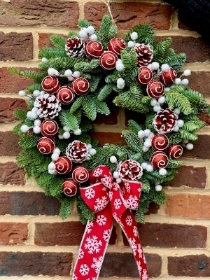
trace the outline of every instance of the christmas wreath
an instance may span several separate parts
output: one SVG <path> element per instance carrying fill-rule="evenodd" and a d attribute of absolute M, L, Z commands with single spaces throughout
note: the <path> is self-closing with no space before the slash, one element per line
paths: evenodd
<path fill-rule="evenodd" d="M 64 220 L 70 213 L 73 204 L 76 200 L 77 209 L 82 223 L 87 223 L 78 258 L 72 279 L 97 279 L 111 232 L 113 218 L 118 222 L 127 237 L 137 262 L 140 279 L 148 279 L 146 264 L 137 231 L 136 220 L 142 222 L 151 202 L 161 204 L 165 202 L 165 196 L 162 187 L 173 179 L 182 163 L 179 159 L 182 155 L 184 149 L 193 150 L 193 143 L 198 137 L 195 133 L 205 125 L 199 118 L 199 114 L 209 108 L 202 95 L 188 87 L 190 70 L 186 69 L 181 75 L 177 75 L 185 62 L 185 53 L 176 54 L 171 47 L 171 37 L 157 43 L 152 27 L 147 24 L 135 26 L 126 34 L 124 39 L 117 37 L 117 29 L 109 16 L 104 16 L 98 31 L 87 20 L 80 20 L 78 24 L 80 28 L 80 32 L 70 32 L 67 39 L 61 36 L 54 35 L 50 37 L 55 47 L 42 49 L 39 54 L 40 58 L 39 71 L 20 71 L 13 68 L 9 70 L 25 77 L 33 78 L 35 82 L 26 89 L 19 92 L 19 95 L 28 97 L 28 110 L 16 110 L 15 115 L 21 122 L 13 129 L 20 137 L 19 143 L 22 149 L 17 158 L 19 166 L 24 167 L 28 177 L 34 177 L 37 183 L 46 193 L 58 199 L 61 205 L 60 215 Z M 106 101 L 109 96 L 115 105 L 138 113 L 138 120 L 128 120 L 128 127 L 121 132 L 125 140 L 125 145 L 109 144 L 99 147 L 96 139 L 92 139 L 91 134 L 97 114 L 109 115 L 110 111 Z"/>

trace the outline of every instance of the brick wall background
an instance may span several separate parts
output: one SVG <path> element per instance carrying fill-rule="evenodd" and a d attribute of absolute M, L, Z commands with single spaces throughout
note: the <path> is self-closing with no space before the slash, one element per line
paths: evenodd
<path fill-rule="evenodd" d="M 75 211 L 67 220 L 63 221 L 58 216 L 59 203 L 53 199 L 45 196 L 32 179 L 26 180 L 23 170 L 16 165 L 16 155 L 20 152 L 17 135 L 13 135 L 12 130 L 17 122 L 12 114 L 15 109 L 25 107 L 25 99 L 18 96 L 18 91 L 25 88 L 31 81 L 9 73 L 6 67 L 13 66 L 20 68 L 36 68 L 38 64 L 38 52 L 40 48 L 50 45 L 49 38 L 51 34 L 62 34 L 67 35 L 69 30 L 77 28 L 77 19 L 84 18 L 91 21 L 93 25 L 98 26 L 103 14 L 107 12 L 106 6 L 100 1 L 68 0 L 0 0 L 0 275 L 2 280 L 11 279 L 27 279 L 64 280 L 69 279 L 84 229 Z M 168 198 L 167 203 L 159 208 L 155 205 L 152 206 L 145 224 L 139 224 L 140 235 L 148 263 L 150 279 L 193 279 L 210 277 L 210 160 L 210 119 L 205 115 L 201 117 L 206 120 L 206 126 L 199 132 L 200 136 L 193 151 L 184 153 L 184 164 L 179 170 L 178 176 L 165 189 Z M 202 37 L 179 19 L 178 13 L 169 5 L 159 0 L 120 0 L 112 3 L 112 11 L 120 33 L 136 24 L 146 22 L 150 23 L 156 31 L 156 35 L 161 38 L 171 36 L 173 40 L 173 47 L 178 52 L 185 52 L 187 56 L 187 63 L 185 67 L 193 70 L 190 79 L 190 87 L 199 91 L 210 101 L 210 45 L 206 44 Z M 137 269 L 129 247 L 117 225 L 114 229 L 101 272 L 101 279 L 138 279 Z M 127 118 L 132 118 L 132 113 L 114 110 L 111 116 L 97 120 L 95 134 L 101 142 L 120 142 L 120 132 L 125 125 Z"/>

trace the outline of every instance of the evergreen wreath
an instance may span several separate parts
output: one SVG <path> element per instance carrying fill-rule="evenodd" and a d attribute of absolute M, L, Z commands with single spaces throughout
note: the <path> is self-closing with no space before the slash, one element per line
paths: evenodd
<path fill-rule="evenodd" d="M 153 30 L 150 25 L 146 24 L 135 26 L 127 33 L 124 39 L 117 37 L 117 28 L 109 16 L 105 15 L 102 20 L 100 29 L 96 30 L 87 20 L 79 20 L 78 25 L 82 29 L 78 32 L 70 32 L 67 39 L 61 36 L 54 35 L 50 38 L 55 47 L 42 49 L 39 54 L 41 61 L 39 65 L 39 72 L 33 71 L 21 71 L 11 67 L 10 72 L 34 79 L 34 84 L 19 92 L 20 97 L 26 95 L 28 99 L 27 110 L 16 110 L 15 115 L 21 122 L 13 129 L 19 136 L 19 144 L 22 150 L 17 159 L 18 165 L 24 168 L 28 177 L 34 177 L 38 185 L 45 191 L 46 195 L 51 195 L 60 201 L 60 215 L 63 220 L 69 216 L 74 200 L 82 223 L 94 219 L 94 212 L 86 205 L 81 196 L 79 189 L 89 187 L 89 176 L 91 171 L 101 164 L 108 166 L 112 172 L 114 180 L 118 183 L 124 180 L 135 180 L 141 182 L 142 186 L 141 199 L 135 214 L 138 221 L 144 222 L 144 214 L 148 211 L 151 201 L 162 205 L 165 201 L 165 194 L 161 188 L 173 179 L 182 163 L 179 159 L 185 149 L 191 150 L 193 146 L 192 142 L 198 139 L 196 132 L 204 126 L 204 122 L 199 119 L 201 112 L 209 110 L 203 95 L 189 88 L 186 76 L 190 76 L 190 70 L 185 70 L 181 75 L 177 74 L 185 63 L 186 57 L 184 53 L 177 54 L 171 47 L 172 39 L 168 38 L 161 42 L 157 42 Z M 109 96 L 115 105 L 138 113 L 138 120 L 129 120 L 127 129 L 121 131 L 126 143 L 122 146 L 108 143 L 102 147 L 98 146 L 97 140 L 91 138 L 93 123 L 98 114 L 110 115 L 110 111 L 106 101 Z"/>

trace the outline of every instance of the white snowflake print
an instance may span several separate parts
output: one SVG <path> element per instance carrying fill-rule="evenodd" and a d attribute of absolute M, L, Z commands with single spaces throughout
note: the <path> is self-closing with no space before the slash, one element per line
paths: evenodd
<path fill-rule="evenodd" d="M 108 202 L 107 197 L 103 196 L 102 198 L 97 198 L 95 202 L 96 202 L 96 205 L 94 205 L 94 210 L 96 211 L 100 211 L 102 210 L 107 206 Z"/>
<path fill-rule="evenodd" d="M 97 260 L 97 258 L 93 258 L 93 264 L 91 266 L 94 270 L 95 268 L 95 272 L 98 273 L 99 273 L 103 259 L 102 255 L 101 258 L 100 256 Z"/>
<path fill-rule="evenodd" d="M 105 242 L 108 242 L 110 237 L 111 230 L 105 230 L 103 233 L 103 238 Z"/>
<path fill-rule="evenodd" d="M 87 234 L 88 232 L 89 234 L 92 230 L 93 226 L 94 225 L 92 221 L 88 221 L 86 227 Z"/>
<path fill-rule="evenodd" d="M 97 223 L 101 226 L 106 224 L 107 218 L 103 215 L 98 215 L 98 216 L 96 220 Z"/>
<path fill-rule="evenodd" d="M 78 277 L 75 275 L 73 275 L 72 280 L 78 280 Z"/>
<path fill-rule="evenodd" d="M 99 238 L 96 236 L 92 236 L 92 238 L 90 237 L 89 236 L 86 240 L 85 246 L 84 244 L 85 248 L 86 249 L 87 249 L 89 254 L 93 254 L 94 252 L 98 253 L 100 250 L 100 248 L 98 247 L 102 246 L 102 241 L 97 239 Z"/>
<path fill-rule="evenodd" d="M 149 278 L 148 277 L 147 270 L 145 268 L 143 271 L 142 280 L 148 280 Z"/>
<path fill-rule="evenodd" d="M 102 173 L 103 172 L 102 169 L 98 168 L 96 168 L 93 173 L 94 178 L 95 177 L 99 177 Z"/>
<path fill-rule="evenodd" d="M 130 238 L 128 239 L 131 249 L 132 249 L 135 256 L 136 256 L 137 250 L 138 250 L 138 246 L 137 246 L 135 238 Z"/>
<path fill-rule="evenodd" d="M 132 218 L 129 214 L 126 218 L 126 223 L 129 227 L 130 226 L 132 225 Z"/>
<path fill-rule="evenodd" d="M 137 209 L 138 207 L 138 202 L 139 202 L 137 197 L 135 196 L 130 195 L 128 199 L 126 201 L 127 207 L 133 209 Z"/>
<path fill-rule="evenodd" d="M 141 273 L 142 269 L 141 263 L 142 262 L 138 261 L 137 262 L 138 271 Z"/>
<path fill-rule="evenodd" d="M 139 235 L 138 230 L 136 226 L 133 227 L 133 232 L 134 236 L 138 237 L 137 236 Z"/>
<path fill-rule="evenodd" d="M 81 249 L 79 250 L 78 259 L 83 259 L 84 257 L 84 251 Z"/>
<path fill-rule="evenodd" d="M 81 275 L 85 276 L 88 275 L 90 269 L 86 264 L 82 264 L 80 267 L 79 271 Z"/>
<path fill-rule="evenodd" d="M 118 191 L 120 188 L 118 184 L 117 183 L 113 183 L 113 190 Z"/>
<path fill-rule="evenodd" d="M 138 244 L 137 252 L 138 252 L 140 259 L 142 256 L 143 252 L 142 248 L 140 244 Z"/>
<path fill-rule="evenodd" d="M 121 227 L 123 230 L 124 226 L 122 223 L 120 219 L 116 213 L 117 212 L 113 212 L 113 216 L 114 218 Z"/>
<path fill-rule="evenodd" d="M 94 198 L 95 194 L 95 190 L 94 190 L 91 188 L 87 189 L 85 192 L 85 196 L 89 199 Z"/>
<path fill-rule="evenodd" d="M 121 207 L 122 203 L 120 199 L 115 199 L 114 201 L 114 205 L 115 209 L 119 209 Z"/>
<path fill-rule="evenodd" d="M 111 189 L 112 185 L 112 177 L 105 175 L 104 178 L 101 179 L 101 181 L 107 188 Z"/>
<path fill-rule="evenodd" d="M 124 185 L 127 192 L 128 193 L 130 193 L 130 188 L 131 190 L 130 185 L 127 181 Z"/>
<path fill-rule="evenodd" d="M 109 191 L 109 196 L 110 202 L 113 198 L 113 192 L 111 191 Z"/>

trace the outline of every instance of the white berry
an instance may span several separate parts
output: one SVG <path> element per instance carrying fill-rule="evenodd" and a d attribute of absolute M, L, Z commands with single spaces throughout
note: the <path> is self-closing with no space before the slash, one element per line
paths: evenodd
<path fill-rule="evenodd" d="M 82 132 L 81 129 L 77 128 L 79 129 L 74 130 L 73 134 L 74 132 L 74 135 L 81 135 Z"/>
<path fill-rule="evenodd" d="M 120 184 L 122 180 L 119 178 L 117 178 L 116 181 L 116 183 Z"/>
<path fill-rule="evenodd" d="M 138 33 L 136 32 L 132 32 L 130 35 L 130 36 L 132 40 L 136 40 L 138 37 Z"/>
<path fill-rule="evenodd" d="M 110 158 L 110 162 L 113 163 L 117 163 L 117 158 L 115 156 L 111 156 Z"/>
<path fill-rule="evenodd" d="M 96 149 L 93 149 L 93 148 L 89 150 L 89 154 L 91 155 L 95 155 L 96 153 Z"/>
<path fill-rule="evenodd" d="M 82 38 L 86 38 L 87 36 L 87 31 L 84 27 L 83 29 L 79 31 L 79 36 Z"/>
<path fill-rule="evenodd" d="M 161 66 L 161 70 L 164 72 L 167 72 L 170 68 L 168 64 L 164 64 Z"/>
<path fill-rule="evenodd" d="M 156 104 L 157 106 L 157 102 L 158 103 L 156 99 L 152 99 L 150 103 L 152 107 L 153 105 L 153 108 Z"/>
<path fill-rule="evenodd" d="M 152 69 L 154 70 L 158 70 L 159 68 L 159 63 L 157 62 L 152 62 Z"/>
<path fill-rule="evenodd" d="M 151 132 L 149 129 L 145 129 L 144 132 L 145 136 L 149 137 L 148 136 L 152 133 Z"/>
<path fill-rule="evenodd" d="M 192 150 L 194 146 L 193 145 L 192 143 L 190 143 L 186 144 L 187 151 L 188 150 Z"/>
<path fill-rule="evenodd" d="M 153 108 L 154 112 L 157 112 L 161 110 L 162 109 L 160 105 L 155 105 Z"/>
<path fill-rule="evenodd" d="M 48 166 L 48 170 L 54 170 L 55 169 L 55 165 L 52 161 Z"/>
<path fill-rule="evenodd" d="M 56 70 L 53 68 L 49 68 L 48 71 L 48 75 L 52 76 L 55 75 L 56 75 Z"/>
<path fill-rule="evenodd" d="M 71 76 L 72 76 L 72 71 L 69 69 L 67 69 L 64 74 L 64 76 L 68 77 Z"/>
<path fill-rule="evenodd" d="M 147 162 L 143 162 L 141 165 L 141 166 L 143 169 L 147 169 L 148 163 Z"/>
<path fill-rule="evenodd" d="M 53 154 L 58 154 L 59 156 L 61 152 L 59 148 L 55 148 L 53 151 Z"/>
<path fill-rule="evenodd" d="M 156 185 L 155 188 L 156 191 L 161 191 L 162 190 L 162 186 L 160 185 Z"/>
<path fill-rule="evenodd" d="M 51 159 L 54 161 L 58 160 L 59 156 L 59 154 L 55 153 L 54 152 L 51 156 Z"/>
<path fill-rule="evenodd" d="M 20 90 L 22 91 L 19 91 L 18 95 L 19 93 L 19 96 L 25 96 L 26 94 L 24 90 Z"/>
<path fill-rule="evenodd" d="M 138 137 L 141 138 L 143 138 L 145 136 L 145 132 L 142 130 L 141 129 L 138 133 Z"/>
<path fill-rule="evenodd" d="M 24 133 L 29 132 L 27 131 L 31 128 L 26 125 L 22 125 L 21 127 L 21 131 Z"/>
<path fill-rule="evenodd" d="M 191 70 L 187 69 L 183 72 L 184 77 L 185 76 L 190 76 L 191 74 Z"/>
<path fill-rule="evenodd" d="M 93 34 L 88 38 L 92 41 L 97 41 L 97 35 L 95 34 Z"/>
<path fill-rule="evenodd" d="M 63 138 L 65 139 L 69 139 L 70 137 L 70 132 L 66 131 L 63 133 Z"/>
<path fill-rule="evenodd" d="M 152 165 L 148 164 L 146 168 L 146 169 L 148 172 L 152 172 L 154 169 Z"/>
<path fill-rule="evenodd" d="M 80 72 L 79 71 L 75 71 L 73 74 L 73 75 L 75 78 L 79 78 L 80 76 Z"/>
<path fill-rule="evenodd" d="M 179 85 L 180 83 L 181 85 L 181 79 L 180 78 L 176 78 L 175 80 L 175 84 Z"/>
<path fill-rule="evenodd" d="M 122 62 L 118 62 L 120 63 L 116 63 L 116 70 L 119 71 L 123 71 L 125 67 L 124 66 Z"/>
<path fill-rule="evenodd" d="M 34 126 L 40 126 L 41 124 L 41 120 L 37 119 L 34 121 Z"/>
<path fill-rule="evenodd" d="M 142 152 L 147 152 L 149 149 L 149 147 L 143 146 L 142 150 L 144 151 Z"/>
<path fill-rule="evenodd" d="M 34 98 L 35 97 L 38 97 L 40 95 L 40 91 L 39 90 L 35 90 L 33 93 Z"/>
<path fill-rule="evenodd" d="M 165 97 L 163 96 L 159 98 L 158 101 L 160 104 L 161 104 L 165 103 Z"/>
<path fill-rule="evenodd" d="M 163 168 L 162 167 L 159 171 L 159 174 L 163 176 L 167 174 L 167 170 Z"/>
<path fill-rule="evenodd" d="M 39 134 L 41 132 L 41 128 L 39 126 L 35 126 L 33 127 L 33 131 L 35 134 Z"/>
<path fill-rule="evenodd" d="M 175 114 L 179 115 L 180 113 L 180 109 L 179 108 L 175 108 L 174 111 Z"/>
<path fill-rule="evenodd" d="M 188 85 L 189 84 L 189 80 L 187 79 L 183 79 L 181 82 L 182 85 Z"/>
<path fill-rule="evenodd" d="M 183 127 L 184 123 L 184 121 L 180 119 L 177 121 L 178 128 L 179 127 Z"/>
<path fill-rule="evenodd" d="M 43 62 L 47 62 L 49 60 L 45 57 L 44 57 L 40 60 Z"/>
<path fill-rule="evenodd" d="M 119 172 L 115 171 L 113 174 L 113 176 L 115 179 L 119 178 Z"/>
<path fill-rule="evenodd" d="M 91 36 L 95 31 L 95 30 L 93 26 L 88 26 L 86 30 L 88 34 L 89 33 Z"/>
<path fill-rule="evenodd" d="M 131 48 L 133 48 L 135 44 L 133 41 L 129 41 L 128 43 L 128 47 Z"/>

